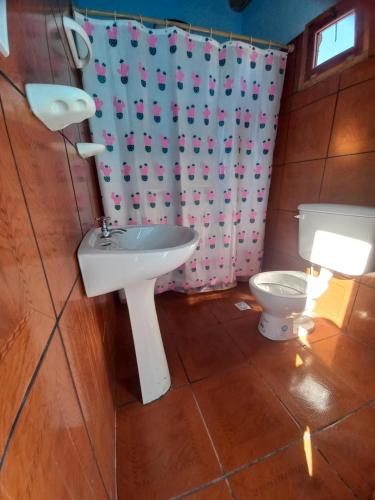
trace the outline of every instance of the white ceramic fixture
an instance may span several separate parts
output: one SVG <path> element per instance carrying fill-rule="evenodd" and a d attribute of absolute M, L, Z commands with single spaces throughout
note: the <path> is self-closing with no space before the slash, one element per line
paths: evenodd
<path fill-rule="evenodd" d="M 5 57 L 9 57 L 9 42 L 8 38 L 7 17 L 7 11 L 6 0 L 0 0 L 0 53 Z"/>
<path fill-rule="evenodd" d="M 78 251 L 78 257 L 87 296 L 91 297 L 110 292 L 124 289 L 129 311 L 137 360 L 143 403 L 148 403 L 162 396 L 170 388 L 170 377 L 156 313 L 154 298 L 154 290 L 156 279 L 160 276 L 171 271 L 184 263 L 191 257 L 198 243 L 199 235 L 195 230 L 186 227 L 169 225 L 150 225 L 148 226 L 130 226 L 119 229 L 110 230 L 110 236 L 104 237 L 101 229 L 92 229 L 84 236 Z"/>
<path fill-rule="evenodd" d="M 104 152 L 105 150 L 105 145 L 97 143 L 76 143 L 76 148 L 79 155 L 83 158 L 87 158 L 98 155 Z"/>
<path fill-rule="evenodd" d="M 314 329 L 314 323 L 311 317 L 314 301 L 327 289 L 329 280 L 332 275 L 331 271 L 336 271 L 348 275 L 357 276 L 373 271 L 375 267 L 375 208 L 333 204 L 302 204 L 296 217 L 299 222 L 299 253 L 302 258 L 313 264 L 322 266 L 319 277 L 310 276 L 302 272 L 292 271 L 275 271 L 259 273 L 250 278 L 250 289 L 263 310 L 258 329 L 265 337 L 274 340 L 286 340 L 309 333 Z"/>
<path fill-rule="evenodd" d="M 80 122 L 94 115 L 96 110 L 94 100 L 88 93 L 81 89 L 70 86 L 50 84 L 25 84 L 26 94 L 32 112 L 44 123 L 46 127 L 53 131 L 60 130 L 71 124 Z"/>
<path fill-rule="evenodd" d="M 65 32 L 70 49 L 73 59 L 76 68 L 81 69 L 88 65 L 90 63 L 92 56 L 92 46 L 90 40 L 88 36 L 82 27 L 74 20 L 67 16 L 63 16 L 63 24 Z M 86 47 L 86 54 L 84 57 L 80 57 L 77 48 L 76 41 L 73 34 L 74 33 L 80 37 Z"/>

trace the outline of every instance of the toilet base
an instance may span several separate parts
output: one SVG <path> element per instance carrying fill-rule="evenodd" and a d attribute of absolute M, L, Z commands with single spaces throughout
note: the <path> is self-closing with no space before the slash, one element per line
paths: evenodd
<path fill-rule="evenodd" d="M 262 335 L 271 340 L 282 341 L 296 338 L 307 335 L 313 331 L 315 325 L 312 318 L 302 315 L 294 317 L 284 318 L 277 317 L 263 311 L 258 327 L 258 330 Z"/>

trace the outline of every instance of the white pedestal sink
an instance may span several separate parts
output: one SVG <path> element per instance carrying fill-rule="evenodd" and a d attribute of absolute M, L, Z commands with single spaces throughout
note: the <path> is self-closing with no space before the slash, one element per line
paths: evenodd
<path fill-rule="evenodd" d="M 124 289 L 128 305 L 139 373 L 143 403 L 148 403 L 162 396 L 170 388 L 170 377 L 157 317 L 154 299 L 155 282 L 158 277 L 180 266 L 190 258 L 198 244 L 199 236 L 197 232 L 187 227 L 167 225 L 125 226 L 125 232 L 113 234 L 108 238 L 103 238 L 99 228 L 91 230 L 84 236 L 78 251 L 78 257 L 87 296 L 91 297 L 110 292 Z"/>

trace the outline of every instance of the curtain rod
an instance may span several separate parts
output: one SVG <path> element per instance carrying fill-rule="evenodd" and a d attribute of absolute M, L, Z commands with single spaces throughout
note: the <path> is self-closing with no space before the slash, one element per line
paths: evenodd
<path fill-rule="evenodd" d="M 204 33 L 211 36 L 214 35 L 226 38 L 240 40 L 253 43 L 275 47 L 288 52 L 293 52 L 294 48 L 294 44 L 283 44 L 269 40 L 229 32 L 190 24 L 176 21 L 169 21 L 166 19 L 161 19 L 157 18 L 118 12 L 116 11 L 109 11 L 74 7 L 74 10 L 84 15 L 88 15 L 106 17 L 126 19 L 157 24 L 164 24 L 167 26 L 176 26 L 185 30 L 192 31 Z"/>

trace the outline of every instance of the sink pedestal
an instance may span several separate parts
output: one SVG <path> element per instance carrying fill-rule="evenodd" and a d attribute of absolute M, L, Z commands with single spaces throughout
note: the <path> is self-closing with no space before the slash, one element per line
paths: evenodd
<path fill-rule="evenodd" d="M 155 307 L 154 295 L 154 291 L 156 279 L 142 280 L 128 285 L 124 288 L 130 317 L 137 361 L 143 403 L 145 404 L 155 400 L 162 396 L 170 388 L 171 380 L 161 335 Z"/>

